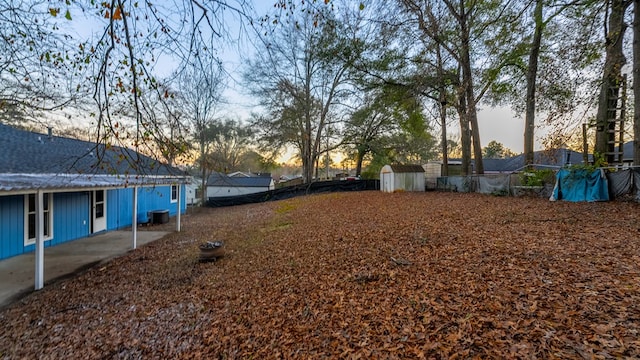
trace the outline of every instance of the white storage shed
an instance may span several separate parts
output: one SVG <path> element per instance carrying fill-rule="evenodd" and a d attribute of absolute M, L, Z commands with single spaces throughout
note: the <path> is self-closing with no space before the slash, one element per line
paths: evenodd
<path fill-rule="evenodd" d="M 380 187 L 383 192 L 410 191 L 425 191 L 425 171 L 421 165 L 386 165 L 382 167 L 380 174 Z"/>

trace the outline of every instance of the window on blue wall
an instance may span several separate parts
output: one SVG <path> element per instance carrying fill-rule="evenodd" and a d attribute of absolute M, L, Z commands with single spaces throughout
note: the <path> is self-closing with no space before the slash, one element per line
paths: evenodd
<path fill-rule="evenodd" d="M 177 202 L 178 194 L 178 186 L 176 185 L 171 185 L 171 201 L 172 203 Z"/>
<path fill-rule="evenodd" d="M 37 219 L 36 208 L 36 194 L 27 194 L 25 197 L 25 245 L 35 244 L 36 234 L 36 223 Z M 53 237 L 52 220 L 53 207 L 52 194 L 46 192 L 43 196 L 43 217 L 44 221 L 43 225 L 44 235 L 44 241 L 49 240 Z"/>

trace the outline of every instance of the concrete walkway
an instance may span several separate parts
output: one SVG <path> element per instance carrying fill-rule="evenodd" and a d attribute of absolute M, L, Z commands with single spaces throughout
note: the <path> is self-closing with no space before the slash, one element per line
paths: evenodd
<path fill-rule="evenodd" d="M 70 275 L 81 269 L 89 267 L 126 253 L 132 249 L 132 231 L 113 231 L 106 233 L 68 242 L 58 245 L 45 248 L 44 255 L 44 276 L 45 286 L 54 279 Z M 0 308 L 8 305 L 34 290 L 35 286 L 35 252 L 25 254 L 0 261 Z M 161 238 L 170 233 L 162 231 L 137 231 L 137 247 Z"/>

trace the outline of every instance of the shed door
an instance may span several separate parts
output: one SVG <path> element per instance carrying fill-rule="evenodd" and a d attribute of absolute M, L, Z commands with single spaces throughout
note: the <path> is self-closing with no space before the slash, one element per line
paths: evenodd
<path fill-rule="evenodd" d="M 393 174 L 391 173 L 383 173 L 382 184 L 382 191 L 385 192 L 392 192 L 394 191 L 393 186 L 393 177 L 392 179 Z"/>
<path fill-rule="evenodd" d="M 92 192 L 92 233 L 94 233 L 106 230 L 106 197 L 105 190 L 97 190 Z"/>

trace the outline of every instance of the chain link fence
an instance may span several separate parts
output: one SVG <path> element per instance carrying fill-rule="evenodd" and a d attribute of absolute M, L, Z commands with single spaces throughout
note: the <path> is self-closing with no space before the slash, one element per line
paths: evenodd
<path fill-rule="evenodd" d="M 486 194 L 505 196 L 531 196 L 545 198 L 550 198 L 554 194 L 555 180 L 546 182 L 539 186 L 526 186 L 522 184 L 523 173 L 513 173 L 509 174 L 495 174 L 460 176 L 437 177 L 435 181 L 427 182 L 427 184 L 436 184 L 428 186 L 427 190 L 463 192 L 474 192 Z M 627 199 L 632 198 L 637 201 L 640 201 L 640 168 L 629 168 L 625 169 L 605 169 L 605 174 L 609 195 L 609 199 Z"/>

